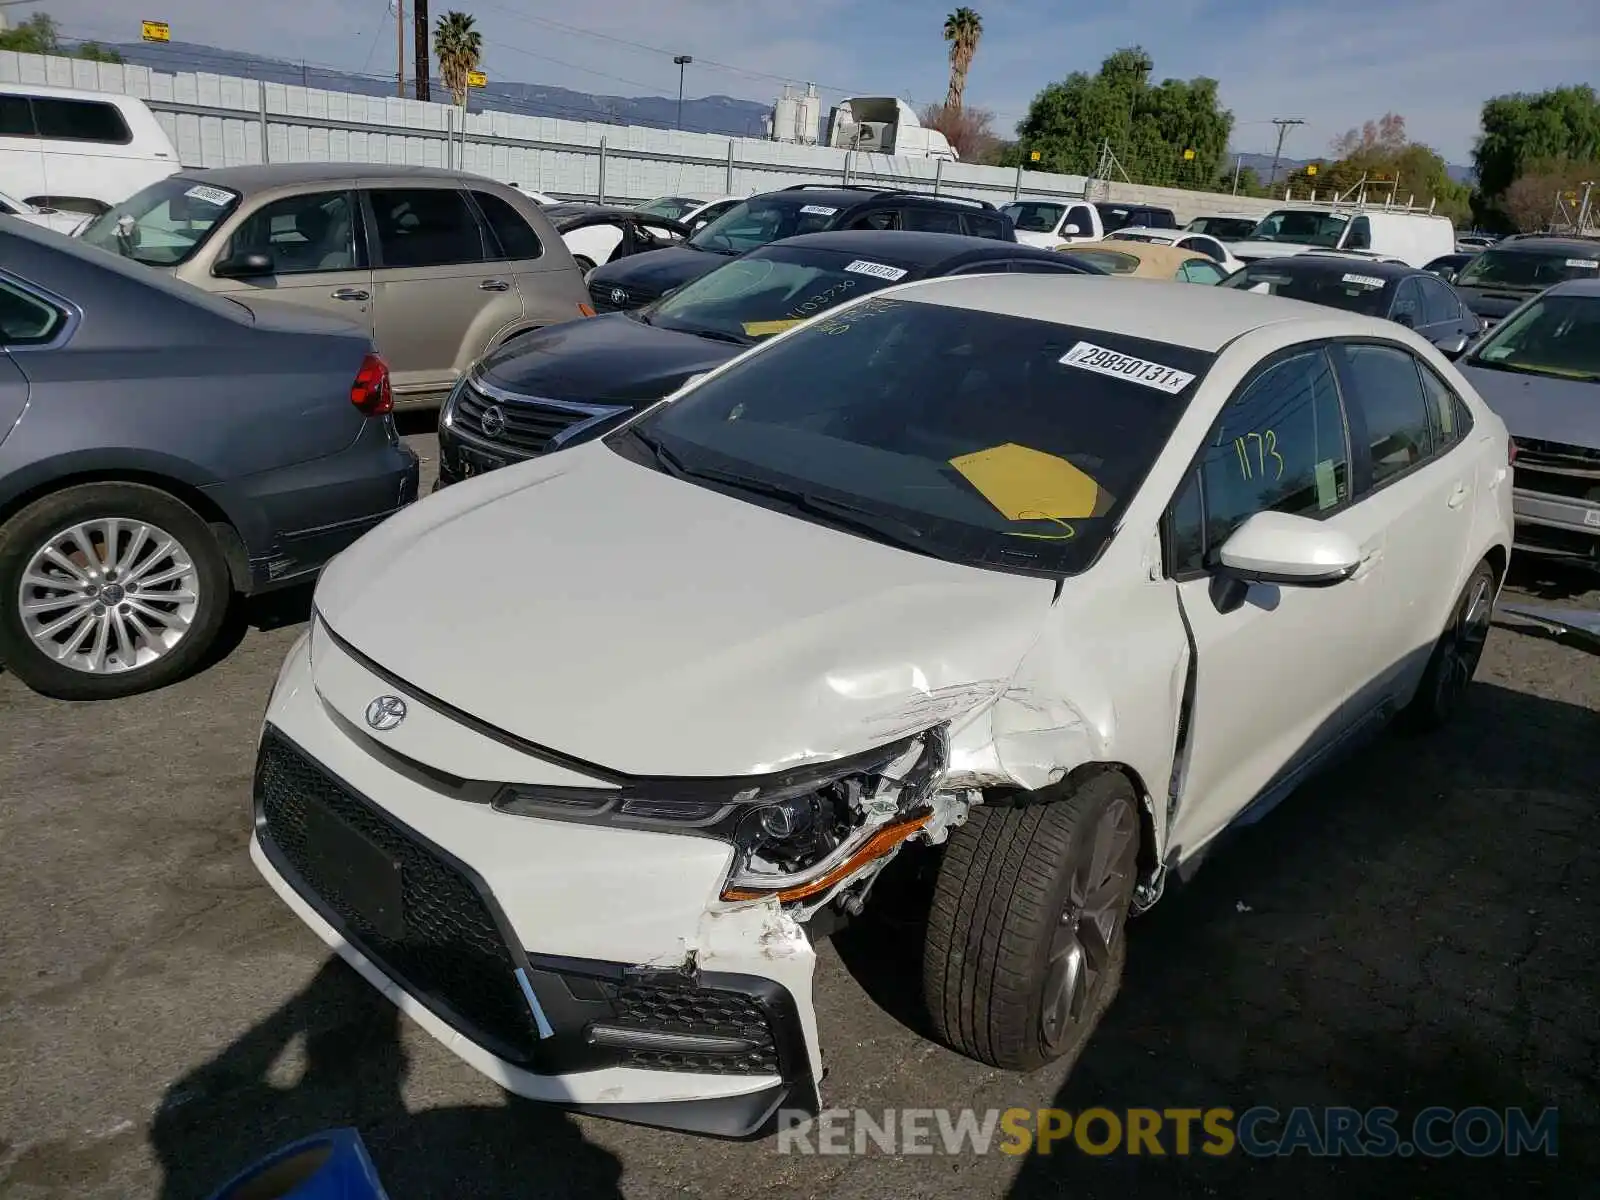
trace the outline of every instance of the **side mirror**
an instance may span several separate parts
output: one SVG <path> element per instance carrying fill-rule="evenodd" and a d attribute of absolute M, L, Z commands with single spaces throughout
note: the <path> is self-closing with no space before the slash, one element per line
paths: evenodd
<path fill-rule="evenodd" d="M 218 261 L 213 267 L 212 272 L 215 276 L 225 278 L 246 278 L 266 276 L 274 273 L 275 267 L 272 257 L 266 253 L 252 252 L 231 255 Z"/>
<path fill-rule="evenodd" d="M 1350 579 L 1362 562 L 1361 552 L 1351 537 L 1320 522 L 1304 517 L 1271 511 L 1258 513 L 1246 520 L 1220 548 L 1213 575 L 1223 584 L 1218 606 L 1227 611 L 1241 603 L 1250 584 L 1271 584 L 1296 587 L 1327 587 Z"/>
<path fill-rule="evenodd" d="M 1435 343 L 1436 348 L 1448 359 L 1454 360 L 1464 353 L 1470 341 L 1466 335 L 1458 333 Z"/>
<path fill-rule="evenodd" d="M 1062 232 L 1064 236 L 1078 236 L 1082 232 L 1080 226 L 1075 223 L 1069 223 L 1063 227 Z"/>

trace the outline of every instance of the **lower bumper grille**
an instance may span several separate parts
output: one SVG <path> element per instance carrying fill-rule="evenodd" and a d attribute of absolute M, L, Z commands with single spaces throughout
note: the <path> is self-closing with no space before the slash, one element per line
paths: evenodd
<path fill-rule="evenodd" d="M 612 990 L 616 1018 L 608 1023 L 609 1027 L 647 1032 L 733 1039 L 746 1043 L 742 1051 L 695 1051 L 634 1048 L 626 1052 L 626 1064 L 649 1069 L 719 1074 L 779 1074 L 779 1056 L 770 1023 L 759 1005 L 743 994 L 700 987 L 656 987 L 625 984 Z"/>
<path fill-rule="evenodd" d="M 287 742 L 268 731 L 257 764 L 256 785 L 262 832 L 356 948 L 451 1024 L 507 1061 L 527 1066 L 533 1060 L 537 1031 L 514 971 L 518 968 L 483 898 L 465 876 L 401 826 L 355 796 Z M 329 815 L 349 826 L 400 865 L 403 935 L 380 931 L 365 915 L 338 872 L 316 854 L 308 824 Z"/>

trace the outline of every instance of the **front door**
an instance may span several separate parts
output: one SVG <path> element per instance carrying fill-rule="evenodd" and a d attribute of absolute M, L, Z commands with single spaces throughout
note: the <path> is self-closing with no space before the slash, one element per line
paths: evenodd
<path fill-rule="evenodd" d="M 1226 406 L 1171 517 L 1172 570 L 1194 645 L 1195 697 L 1171 845 L 1181 857 L 1194 852 L 1281 779 L 1313 761 L 1336 741 L 1345 726 L 1347 702 L 1370 672 L 1372 624 L 1382 618 L 1374 606 L 1377 564 L 1383 553 L 1383 532 L 1373 513 L 1352 502 L 1351 456 L 1345 418 L 1328 353 L 1320 347 L 1296 348 L 1264 364 Z M 1307 516 L 1342 528 L 1369 556 L 1355 578 L 1331 587 L 1306 588 L 1254 585 L 1240 606 L 1224 612 L 1205 567 L 1229 535 L 1251 515 L 1268 510 Z"/>
<path fill-rule="evenodd" d="M 482 346 L 468 346 L 471 331 L 482 328 L 503 329 L 522 317 L 522 303 L 504 263 L 493 261 L 484 231 L 462 188 L 448 184 L 375 189 L 366 192 L 374 237 L 374 309 L 376 343 L 390 366 L 397 403 L 428 404 L 445 398 L 464 360 L 469 361 Z"/>
<path fill-rule="evenodd" d="M 370 336 L 373 330 L 372 273 L 366 258 L 356 194 L 343 188 L 305 193 L 272 200 L 239 216 L 217 245 L 214 257 L 205 265 L 207 290 L 247 298 L 263 297 L 311 309 L 352 322 Z M 248 254 L 264 254 L 274 265 L 270 275 L 236 279 L 215 276 L 217 264 Z"/>

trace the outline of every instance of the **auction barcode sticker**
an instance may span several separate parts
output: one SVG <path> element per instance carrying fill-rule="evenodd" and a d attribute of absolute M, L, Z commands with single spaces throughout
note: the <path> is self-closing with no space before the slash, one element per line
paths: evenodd
<path fill-rule="evenodd" d="M 1065 365 L 1130 381 L 1174 395 L 1183 391 L 1195 378 L 1193 374 L 1168 367 L 1159 363 L 1119 353 L 1081 340 L 1057 361 Z"/>
<path fill-rule="evenodd" d="M 1581 269 L 1595 269 L 1600 268 L 1600 261 L 1589 259 L 1572 259 L 1570 258 L 1564 261 L 1567 267 Z"/>
<path fill-rule="evenodd" d="M 805 205 L 800 208 L 801 214 L 813 215 L 830 216 L 835 215 L 839 210 L 835 207 L 817 205 Z"/>
<path fill-rule="evenodd" d="M 222 189 L 203 185 L 194 185 L 186 190 L 185 196 L 215 206 L 224 206 L 230 203 L 234 198 L 233 193 Z"/>
<path fill-rule="evenodd" d="M 1381 289 L 1385 286 L 1386 282 L 1383 278 L 1364 275 L 1347 273 L 1342 276 L 1342 282 L 1368 287 Z"/>
<path fill-rule="evenodd" d="M 845 271 L 867 275 L 893 282 L 903 279 L 909 272 L 905 269 L 866 260 L 854 260 L 845 267 Z"/>

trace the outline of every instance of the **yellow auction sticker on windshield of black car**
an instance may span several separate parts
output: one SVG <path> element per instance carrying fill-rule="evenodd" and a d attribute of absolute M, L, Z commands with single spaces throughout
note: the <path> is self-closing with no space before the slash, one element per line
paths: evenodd
<path fill-rule="evenodd" d="M 1130 381 L 1174 395 L 1183 391 L 1195 378 L 1193 374 L 1175 369 L 1160 363 L 1116 352 L 1081 340 L 1057 361 L 1064 365 Z"/>

